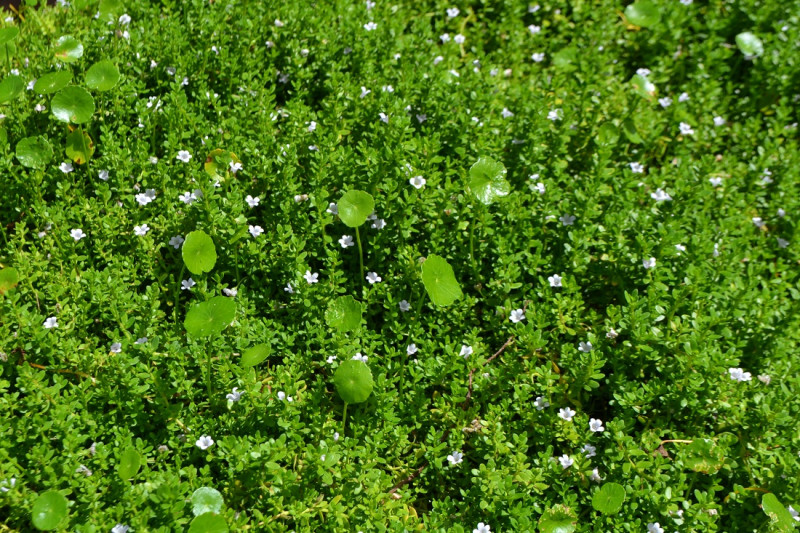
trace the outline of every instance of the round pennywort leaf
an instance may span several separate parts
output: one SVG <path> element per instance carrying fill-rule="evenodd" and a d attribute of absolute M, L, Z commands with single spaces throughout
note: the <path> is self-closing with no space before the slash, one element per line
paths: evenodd
<path fill-rule="evenodd" d="M 449 306 L 462 296 L 462 292 L 455 276 L 453 269 L 445 259 L 435 254 L 430 254 L 422 265 L 422 280 L 427 293 L 435 305 L 444 306 Z"/>
<path fill-rule="evenodd" d="M 571 509 L 563 505 L 559 504 L 547 509 L 541 517 L 538 524 L 539 531 L 543 533 L 572 533 L 576 528 L 577 517 Z"/>
<path fill-rule="evenodd" d="M 111 90 L 118 82 L 120 78 L 120 74 L 118 68 L 109 60 L 102 60 L 91 66 L 86 73 L 85 80 L 87 86 L 92 89 L 102 92 Z"/>
<path fill-rule="evenodd" d="M 77 129 L 68 135 L 65 154 L 77 164 L 84 164 L 92 157 L 95 151 L 94 143 L 89 134 L 81 129 Z"/>
<path fill-rule="evenodd" d="M 194 518 L 189 526 L 188 533 L 227 533 L 229 530 L 227 525 L 222 516 L 214 513 L 204 513 Z"/>
<path fill-rule="evenodd" d="M 95 110 L 95 105 L 92 96 L 84 89 L 78 86 L 70 85 L 60 90 L 52 99 L 51 106 L 53 115 L 59 120 L 63 122 L 79 124 L 88 122 Z"/>
<path fill-rule="evenodd" d="M 629 22 L 637 26 L 644 27 L 648 27 L 653 26 L 659 22 L 660 18 L 660 13 L 655 3 L 650 0 L 637 0 L 632 4 L 628 5 L 625 10 L 625 16 Z"/>
<path fill-rule="evenodd" d="M 344 194 L 337 204 L 340 218 L 345 225 L 354 228 L 362 225 L 367 219 L 374 209 L 374 199 L 370 194 L 359 190 L 350 190 Z"/>
<path fill-rule="evenodd" d="M 271 347 L 267 344 L 260 344 L 249 348 L 243 352 L 240 362 L 241 367 L 252 367 L 262 362 L 267 359 L 271 352 Z"/>
<path fill-rule="evenodd" d="M 138 472 L 141 466 L 141 457 L 137 450 L 133 448 L 128 448 L 123 451 L 120 457 L 117 470 L 120 478 L 124 481 L 132 479 Z"/>
<path fill-rule="evenodd" d="M 10 42 L 16 38 L 19 33 L 19 29 L 14 26 L 10 26 L 5 28 L 0 29 L 0 46 L 5 46 L 5 44 Z"/>
<path fill-rule="evenodd" d="M 4 103 L 17 97 L 25 89 L 25 84 L 21 77 L 16 75 L 9 75 L 0 83 L 0 103 Z"/>
<path fill-rule="evenodd" d="M 235 319 L 236 305 L 233 299 L 222 296 L 216 296 L 207 301 L 195 305 L 190 309 L 185 318 L 184 323 L 185 328 L 189 334 L 194 337 L 205 337 L 215 335 L 220 333 Z"/>
<path fill-rule="evenodd" d="M 67 515 L 68 501 L 62 494 L 54 490 L 43 493 L 34 501 L 31 512 L 31 519 L 32 523 L 37 529 L 45 531 L 55 530 Z"/>
<path fill-rule="evenodd" d="M 620 510 L 625 500 L 625 490 L 623 486 L 617 483 L 610 482 L 603 484 L 600 488 L 594 495 L 592 499 L 592 505 L 594 509 L 604 514 L 614 514 Z"/>
<path fill-rule="evenodd" d="M 187 268 L 191 273 L 199 275 L 212 270 L 215 265 L 217 258 L 215 246 L 212 239 L 205 232 L 198 230 L 189 233 L 186 237 L 185 241 L 182 246 L 182 258 Z"/>
<path fill-rule="evenodd" d="M 362 307 L 360 303 L 351 296 L 341 296 L 330 302 L 325 313 L 325 319 L 328 325 L 341 332 L 351 331 L 357 329 L 360 325 L 362 314 Z"/>
<path fill-rule="evenodd" d="M 207 487 L 201 487 L 194 492 L 191 497 L 192 507 L 192 511 L 195 516 L 199 516 L 206 513 L 219 513 L 224 503 L 223 498 L 220 492 L 213 488 Z"/>
<path fill-rule="evenodd" d="M 54 54 L 57 59 L 66 63 L 70 63 L 75 62 L 82 57 L 84 50 L 83 45 L 78 40 L 71 36 L 67 35 L 59 38 L 56 43 Z"/>
<path fill-rule="evenodd" d="M 38 94 L 45 95 L 54 93 L 66 87 L 72 79 L 72 72 L 65 70 L 48 73 L 38 78 L 34 85 L 34 92 Z"/>
<path fill-rule="evenodd" d="M 503 164 L 488 157 L 482 157 L 471 167 L 469 172 L 470 178 L 469 183 L 469 187 L 474 196 L 483 204 L 488 205 L 499 199 L 508 195 L 510 191 L 510 186 L 505 178 L 507 171 Z"/>
<path fill-rule="evenodd" d="M 16 156 L 22 165 L 28 168 L 43 168 L 51 161 L 53 154 L 53 150 L 45 137 L 41 136 L 29 137 L 20 140 L 16 147 Z"/>
<path fill-rule="evenodd" d="M 366 364 L 361 361 L 351 359 L 340 364 L 335 373 L 334 378 L 334 383 L 341 399 L 348 404 L 357 404 L 366 401 L 370 395 L 373 389 L 373 379 L 371 371 Z"/>
<path fill-rule="evenodd" d="M 7 267 L 0 270 L 0 295 L 2 295 L 13 288 L 18 284 L 19 280 L 18 273 L 16 269 L 11 267 Z"/>

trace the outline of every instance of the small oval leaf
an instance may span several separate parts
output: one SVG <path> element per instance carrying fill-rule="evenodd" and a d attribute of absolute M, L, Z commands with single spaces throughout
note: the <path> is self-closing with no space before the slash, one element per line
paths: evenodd
<path fill-rule="evenodd" d="M 66 63 L 73 63 L 82 57 L 84 50 L 83 45 L 78 40 L 71 36 L 67 35 L 61 37 L 57 40 L 54 52 L 55 58 Z"/>
<path fill-rule="evenodd" d="M 198 230 L 189 233 L 186 237 L 181 250 L 183 260 L 187 268 L 191 273 L 199 275 L 212 270 L 216 263 L 217 257 L 216 249 L 213 240 L 203 231 Z"/>
<path fill-rule="evenodd" d="M 207 513 L 214 513 L 218 514 L 221 510 L 224 502 L 223 498 L 220 492 L 215 489 L 208 487 L 202 487 L 193 492 L 191 499 L 193 515 L 198 516 Z"/>
<path fill-rule="evenodd" d="M 325 313 L 325 320 L 329 326 L 341 332 L 345 332 L 355 330 L 360 326 L 362 315 L 362 307 L 360 303 L 351 296 L 341 296 L 330 302 Z"/>
<path fill-rule="evenodd" d="M 62 494 L 54 490 L 50 490 L 39 495 L 33 504 L 31 511 L 31 519 L 33 526 L 40 530 L 47 531 L 56 529 L 67 515 L 68 501 Z"/>
<path fill-rule="evenodd" d="M 37 80 L 34 85 L 34 92 L 41 95 L 45 95 L 54 93 L 66 87 L 72 79 L 72 75 L 71 71 L 64 70 L 45 74 L 39 78 Z"/>
<path fill-rule="evenodd" d="M 234 320 L 236 311 L 236 305 L 233 299 L 222 296 L 216 296 L 207 301 L 194 305 L 188 312 L 185 318 L 184 323 L 185 328 L 190 335 L 199 338 L 219 334 Z"/>
<path fill-rule="evenodd" d="M 33 137 L 28 137 L 20 140 L 16 147 L 15 153 L 17 158 L 24 167 L 31 168 L 43 168 L 52 160 L 53 152 L 52 148 L 46 138 L 42 136 L 37 136 Z"/>
<path fill-rule="evenodd" d="M 240 366 L 245 367 L 251 367 L 257 365 L 267 359 L 271 352 L 271 347 L 267 344 L 260 344 L 249 348 L 243 352 L 240 362 Z"/>
<path fill-rule="evenodd" d="M 137 450 L 133 448 L 128 448 L 123 451 L 120 457 L 117 470 L 119 477 L 124 481 L 130 480 L 138 473 L 141 466 L 141 457 Z"/>
<path fill-rule="evenodd" d="M 455 276 L 453 269 L 445 259 L 434 254 L 430 254 L 422 265 L 422 278 L 425 289 L 434 304 L 441 306 L 449 306 L 462 296 L 462 292 Z"/>
<path fill-rule="evenodd" d="M 354 228 L 362 225 L 367 219 L 374 209 L 374 200 L 372 196 L 364 191 L 356 190 L 350 190 L 344 194 L 337 204 L 340 218 L 345 225 Z"/>
<path fill-rule="evenodd" d="M 119 71 L 112 61 L 108 60 L 102 60 L 91 66 L 86 73 L 85 80 L 87 86 L 92 89 L 103 92 L 111 90 L 119 81 L 120 77 Z"/>
<path fill-rule="evenodd" d="M 60 121 L 70 123 L 81 124 L 89 121 L 95 110 L 94 98 L 83 88 L 72 85 L 62 89 L 52 98 L 51 106 L 53 115 Z"/>
<path fill-rule="evenodd" d="M 349 359 L 341 363 L 337 369 L 334 376 L 334 383 L 341 399 L 348 404 L 357 404 L 366 401 L 370 395 L 373 389 L 373 379 L 372 374 L 368 366 L 361 361 Z"/>

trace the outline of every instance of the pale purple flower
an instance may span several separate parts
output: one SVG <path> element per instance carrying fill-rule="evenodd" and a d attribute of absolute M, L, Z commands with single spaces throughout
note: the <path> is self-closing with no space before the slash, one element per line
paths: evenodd
<path fill-rule="evenodd" d="M 589 428 L 591 432 L 604 432 L 605 430 L 602 420 L 593 418 L 590 418 L 589 424 Z"/>
<path fill-rule="evenodd" d="M 195 443 L 198 448 L 205 450 L 214 445 L 214 441 L 211 437 L 207 435 L 203 435 Z"/>

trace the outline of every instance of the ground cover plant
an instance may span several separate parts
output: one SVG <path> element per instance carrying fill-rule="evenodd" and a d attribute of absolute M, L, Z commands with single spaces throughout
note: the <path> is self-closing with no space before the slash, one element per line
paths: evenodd
<path fill-rule="evenodd" d="M 261 531 L 644 532 L 791 531 L 800 511 L 800 401 L 798 397 L 798 131 L 800 7 L 796 2 L 694 0 L 574 1 L 259 2 L 244 0 L 73 0 L 50 6 L 31 0 L 3 14 L 0 42 L 0 531 Z"/>

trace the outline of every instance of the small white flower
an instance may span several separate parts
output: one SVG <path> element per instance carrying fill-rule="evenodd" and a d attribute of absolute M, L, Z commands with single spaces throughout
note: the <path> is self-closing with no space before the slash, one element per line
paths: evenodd
<path fill-rule="evenodd" d="M 565 454 L 561 456 L 558 459 L 563 469 L 567 469 L 568 468 L 574 464 L 574 461 L 569 455 Z"/>
<path fill-rule="evenodd" d="M 461 34 L 458 34 L 454 36 L 453 41 L 458 44 L 463 44 L 465 41 L 465 36 Z"/>
<path fill-rule="evenodd" d="M 368 22 L 363 26 L 366 31 L 372 31 L 376 29 L 377 29 L 377 24 L 374 22 Z"/>
<path fill-rule="evenodd" d="M 383 229 L 386 225 L 386 223 L 384 219 L 375 219 L 371 225 L 371 228 L 379 230 Z"/>
<path fill-rule="evenodd" d="M 192 203 L 198 199 L 195 193 L 191 192 L 184 192 L 183 194 L 179 195 L 179 200 L 183 202 L 183 203 L 187 205 L 191 205 Z"/>
<path fill-rule="evenodd" d="M 347 248 L 353 246 L 355 244 L 352 236 L 348 235 L 344 235 L 339 239 L 338 243 L 339 242 L 342 248 Z"/>
<path fill-rule="evenodd" d="M 640 174 L 644 172 L 644 167 L 641 163 L 635 162 L 630 162 L 629 166 L 632 172 L 636 174 Z"/>
<path fill-rule="evenodd" d="M 317 126 L 317 124 L 316 122 L 312 120 L 309 124 L 307 130 L 310 133 L 314 132 Z"/>
<path fill-rule="evenodd" d="M 131 18 L 128 14 L 124 14 L 119 17 L 118 21 L 120 25 L 127 25 L 131 22 Z"/>
<path fill-rule="evenodd" d="M 516 310 L 512 310 L 510 314 L 509 319 L 512 323 L 517 323 L 522 321 L 526 319 L 523 309 L 514 309 Z"/>
<path fill-rule="evenodd" d="M 757 376 L 758 380 L 765 384 L 765 385 L 769 385 L 771 381 L 771 377 L 767 374 L 761 374 Z"/>
<path fill-rule="evenodd" d="M 76 241 L 78 241 L 83 238 L 87 236 L 83 231 L 82 229 L 72 229 L 70 232 L 71 237 Z"/>
<path fill-rule="evenodd" d="M 680 3 L 685 6 L 688 6 L 692 4 L 693 2 L 693 0 L 680 0 Z"/>
<path fill-rule="evenodd" d="M 575 220 L 576 220 L 576 216 L 567 214 L 560 216 L 559 219 L 563 225 L 564 226 L 568 226 L 573 225 Z"/>
<path fill-rule="evenodd" d="M 584 454 L 587 458 L 591 458 L 595 456 L 596 456 L 596 447 L 592 445 L 588 444 L 585 444 L 582 449 Z"/>
<path fill-rule="evenodd" d="M 234 287 L 232 288 L 225 288 L 222 290 L 223 294 L 229 297 L 236 297 L 238 294 L 238 289 Z"/>
<path fill-rule="evenodd" d="M 562 287 L 562 277 L 557 274 L 555 274 L 549 277 L 548 276 L 548 281 L 551 287 Z"/>
<path fill-rule="evenodd" d="M 679 124 L 680 134 L 683 135 L 693 135 L 695 132 L 692 127 L 688 123 L 682 122 Z"/>
<path fill-rule="evenodd" d="M 229 170 L 235 175 L 238 171 L 242 169 L 243 167 L 242 163 L 238 162 L 231 161 L 230 163 L 229 161 Z"/>
<path fill-rule="evenodd" d="M 185 163 L 187 163 L 191 160 L 192 156 L 189 152 L 185 150 L 182 150 L 177 153 L 176 159 Z"/>
<path fill-rule="evenodd" d="M 462 357 L 467 358 L 469 355 L 473 354 L 473 349 L 471 346 L 467 345 L 462 345 L 459 355 Z"/>
<path fill-rule="evenodd" d="M 138 236 L 143 236 L 147 234 L 150 229 L 148 225 L 146 224 L 141 224 L 143 225 L 134 226 L 134 234 Z"/>
<path fill-rule="evenodd" d="M 128 532 L 130 528 L 129 526 L 118 523 L 112 528 L 111 533 L 128 533 Z"/>
<path fill-rule="evenodd" d="M 540 26 L 531 24 L 527 28 L 532 35 L 535 35 L 541 32 L 541 28 Z"/>
<path fill-rule="evenodd" d="M 752 221 L 755 226 L 759 228 L 763 228 L 765 225 L 762 218 L 760 217 L 754 217 L 753 216 Z"/>
<path fill-rule="evenodd" d="M 539 52 L 532 54 L 531 58 L 534 62 L 539 63 L 543 62 L 545 58 L 545 53 Z"/>
<path fill-rule="evenodd" d="M 409 311 L 411 307 L 408 301 L 406 300 L 401 300 L 398 305 L 401 312 L 405 312 Z"/>
<path fill-rule="evenodd" d="M 277 392 L 277 398 L 282 401 L 283 401 L 286 399 L 286 395 L 284 391 L 281 391 Z"/>
<path fill-rule="evenodd" d="M 800 521 L 800 512 L 799 514 L 797 510 L 795 510 L 791 505 L 786 508 L 795 521 Z"/>
<path fill-rule="evenodd" d="M 569 407 L 565 407 L 567 408 L 563 408 L 559 409 L 558 416 L 564 420 L 567 421 L 571 421 L 571 419 L 575 416 L 576 412 Z"/>
<path fill-rule="evenodd" d="M 690 98 L 688 93 L 686 92 L 684 92 L 679 95 L 678 100 L 680 102 L 684 102 L 689 100 Z"/>
<path fill-rule="evenodd" d="M 548 112 L 547 119 L 552 121 L 556 121 L 561 119 L 561 113 L 562 113 L 560 109 L 556 109 Z"/>
<path fill-rule="evenodd" d="M 122 349 L 122 344 L 118 342 L 111 344 L 110 351 L 112 353 L 121 353 Z"/>
<path fill-rule="evenodd" d="M 43 327 L 46 329 L 58 328 L 57 318 L 55 317 L 50 317 L 45 320 Z"/>
<path fill-rule="evenodd" d="M 610 339 L 612 339 L 617 338 L 618 334 L 618 332 L 613 328 L 612 328 L 606 333 L 606 337 Z"/>
<path fill-rule="evenodd" d="M 655 192 L 651 193 L 651 198 L 658 202 L 672 201 L 671 196 L 662 189 L 658 188 Z"/>
<path fill-rule="evenodd" d="M 260 198 L 258 197 L 252 197 L 251 195 L 247 195 L 245 199 L 245 200 L 249 207 L 253 208 L 254 207 L 258 206 L 260 202 Z"/>
<path fill-rule="evenodd" d="M 392 85 L 386 85 L 382 86 L 382 91 L 384 92 L 393 93 L 394 91 L 394 89 Z"/>
<path fill-rule="evenodd" d="M 588 342 L 580 342 L 579 345 L 579 351 L 586 353 L 592 351 L 593 347 L 591 343 L 591 342 L 586 341 Z"/>
<path fill-rule="evenodd" d="M 728 371 L 731 379 L 735 381 L 744 382 L 749 381 L 753 378 L 750 372 L 746 372 L 741 368 L 729 368 Z"/>
<path fill-rule="evenodd" d="M 158 162 L 159 161 L 157 157 L 153 156 L 151 156 L 150 158 L 149 156 L 149 161 L 152 165 L 156 165 Z"/>
<path fill-rule="evenodd" d="M 327 212 L 334 215 L 338 215 L 338 206 L 335 202 L 330 202 L 328 208 L 327 207 Z"/>
<path fill-rule="evenodd" d="M 275 27 L 277 27 L 279 28 L 284 26 L 284 24 L 281 20 L 277 19 L 275 19 L 274 23 Z"/>
<path fill-rule="evenodd" d="M 101 170 L 98 172 L 98 176 L 100 180 L 107 181 L 109 178 L 109 171 L 107 170 Z"/>
<path fill-rule="evenodd" d="M 197 447 L 203 449 L 201 450 L 206 450 L 214 444 L 214 440 L 208 435 L 203 435 L 195 443 Z"/>
<path fill-rule="evenodd" d="M 540 411 L 550 406 L 550 403 L 542 397 L 540 396 L 539 396 L 535 398 L 534 404 L 535 408 L 539 411 Z"/>
<path fill-rule="evenodd" d="M 637 69 L 636 74 L 640 76 L 645 77 L 649 76 L 651 73 L 650 69 L 644 68 L 641 68 Z"/>
<path fill-rule="evenodd" d="M 451 7 L 446 10 L 448 18 L 454 18 L 458 16 L 460 12 L 460 10 L 456 7 Z"/>
<path fill-rule="evenodd" d="M 664 529 L 662 528 L 658 522 L 654 523 L 648 523 L 647 525 L 647 529 L 648 533 L 664 533 Z"/>
<path fill-rule="evenodd" d="M 363 355 L 359 352 L 352 357 L 352 360 L 355 360 L 360 361 L 366 364 L 368 360 L 368 357 Z"/>
<path fill-rule="evenodd" d="M 242 392 L 241 394 L 240 390 L 239 392 L 237 387 L 233 387 L 232 392 L 226 395 L 227 400 L 232 402 L 236 402 L 240 401 Z"/>
<path fill-rule="evenodd" d="M 656 260 L 653 256 L 648 259 L 644 259 L 643 262 L 643 267 L 646 269 L 650 269 L 654 268 L 656 264 Z"/>
<path fill-rule="evenodd" d="M 62 172 L 66 174 L 72 172 L 74 169 L 73 165 L 69 162 L 63 162 L 59 167 L 59 168 Z"/>
<path fill-rule="evenodd" d="M 786 212 L 785 211 L 783 208 L 779 208 L 777 211 L 777 216 L 781 218 L 785 217 Z"/>
<path fill-rule="evenodd" d="M 514 113 L 504 107 L 501 113 L 502 117 L 505 118 L 509 118 L 514 116 Z"/>
<path fill-rule="evenodd" d="M 546 189 L 546 188 L 544 184 L 545 183 L 539 182 L 533 187 L 540 193 L 538 194 L 542 195 L 545 193 Z"/>
<path fill-rule="evenodd" d="M 411 355 L 415 354 L 419 351 L 418 350 L 417 346 L 413 343 L 407 346 L 407 355 Z"/>
<path fill-rule="evenodd" d="M 662 108 L 666 108 L 670 106 L 672 103 L 672 99 L 669 97 L 663 97 L 658 99 L 658 101 Z"/>
<path fill-rule="evenodd" d="M 300 195 L 295 195 L 293 198 L 296 203 L 298 203 L 309 200 L 308 199 L 308 195 L 304 194 L 298 194 Z"/>
<path fill-rule="evenodd" d="M 313 284 L 318 283 L 319 279 L 319 273 L 313 273 L 312 274 L 310 270 L 307 270 L 303 276 L 305 280 L 306 280 L 308 284 Z"/>
<path fill-rule="evenodd" d="M 709 178 L 709 181 L 713 187 L 719 187 L 722 183 L 723 179 L 720 177 L 711 177 L 713 178 Z"/>
<path fill-rule="evenodd" d="M 777 239 L 777 243 L 780 248 L 784 248 L 788 247 L 789 243 L 789 241 L 785 239 L 778 237 Z"/>
<path fill-rule="evenodd" d="M 171 237 L 168 243 L 168 244 L 172 246 L 176 249 L 179 249 L 184 241 L 184 240 L 183 236 L 179 235 L 178 235 Z"/>
<path fill-rule="evenodd" d="M 591 480 L 595 482 L 599 482 L 603 479 L 600 477 L 598 468 L 594 468 L 590 477 Z"/>
<path fill-rule="evenodd" d="M 286 287 L 284 287 L 284 291 L 290 294 L 292 294 L 295 292 L 293 287 L 292 287 L 291 283 L 287 283 Z"/>
<path fill-rule="evenodd" d="M 482 522 L 480 522 L 473 531 L 472 533 L 491 533 L 489 525 Z"/>
<path fill-rule="evenodd" d="M 434 66 L 439 64 L 444 58 L 443 56 L 439 55 L 434 58 L 433 63 Z"/>
<path fill-rule="evenodd" d="M 186 280 L 182 280 L 181 285 L 181 290 L 191 290 L 196 284 L 196 283 L 191 277 Z"/>
<path fill-rule="evenodd" d="M 420 189 L 425 186 L 426 182 L 426 179 L 421 176 L 412 177 L 409 181 L 410 184 L 417 189 Z"/>
<path fill-rule="evenodd" d="M 726 125 L 726 121 L 723 117 L 719 116 L 715 116 L 713 119 L 714 124 L 716 127 L 720 127 Z"/>
<path fill-rule="evenodd" d="M 463 460 L 463 456 L 461 452 L 457 451 L 453 451 L 450 455 L 447 456 L 447 459 L 451 466 L 454 466 L 461 463 Z"/>
<path fill-rule="evenodd" d="M 686 247 L 684 245 L 680 244 L 676 244 L 675 247 L 678 254 L 679 256 L 681 253 L 686 251 Z"/>
<path fill-rule="evenodd" d="M 444 44 L 450 41 L 450 35 L 447 33 L 445 33 L 440 36 L 440 39 L 443 44 Z"/>
<path fill-rule="evenodd" d="M 380 121 L 381 121 L 388 124 L 389 120 L 389 116 L 382 112 L 381 112 L 380 111 L 379 116 Z"/>
<path fill-rule="evenodd" d="M 593 418 L 590 418 L 589 424 L 589 428 L 591 432 L 604 432 L 605 430 L 602 420 Z"/>
<path fill-rule="evenodd" d="M 366 279 L 370 284 L 374 284 L 382 281 L 382 278 L 375 272 L 369 272 L 366 277 Z"/>
<path fill-rule="evenodd" d="M 261 235 L 264 231 L 262 227 L 257 225 L 249 225 L 249 230 L 250 234 L 254 237 L 257 237 Z"/>
<path fill-rule="evenodd" d="M 144 344 L 148 342 L 148 337 L 141 337 L 136 339 L 135 344 L 139 345 Z"/>

